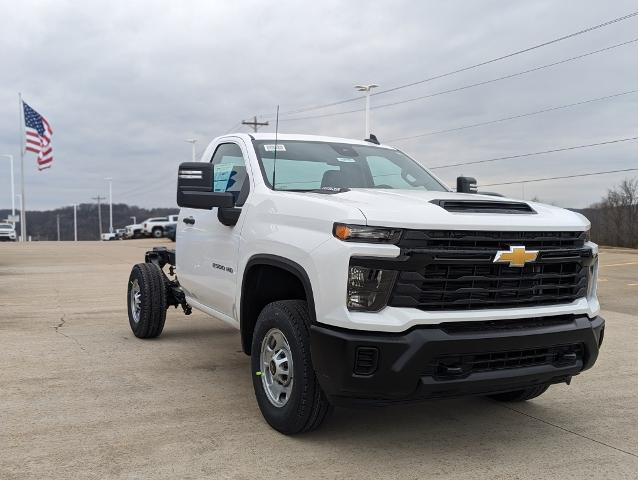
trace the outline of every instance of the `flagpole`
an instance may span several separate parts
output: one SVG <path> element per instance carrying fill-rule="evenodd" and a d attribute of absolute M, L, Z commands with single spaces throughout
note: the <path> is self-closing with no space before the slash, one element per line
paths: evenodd
<path fill-rule="evenodd" d="M 21 215 L 20 219 L 21 231 L 21 241 L 26 242 L 26 222 L 25 199 L 24 167 L 24 147 L 25 135 L 24 131 L 23 104 L 21 93 L 19 93 L 20 131 L 21 138 L 20 138 L 21 180 Z"/>

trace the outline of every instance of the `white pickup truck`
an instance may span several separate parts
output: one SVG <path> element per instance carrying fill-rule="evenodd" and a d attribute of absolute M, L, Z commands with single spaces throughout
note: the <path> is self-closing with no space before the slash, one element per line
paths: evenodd
<path fill-rule="evenodd" d="M 0 241 L 16 241 L 17 235 L 15 230 L 15 226 L 11 223 L 0 223 Z"/>
<path fill-rule="evenodd" d="M 164 236 L 165 229 L 169 225 L 176 225 L 178 219 L 178 215 L 170 215 L 166 217 L 159 217 L 151 218 L 147 219 L 142 222 L 142 234 L 148 236 L 152 236 L 156 238 L 160 238 Z"/>
<path fill-rule="evenodd" d="M 200 162 L 185 163 L 179 166 L 177 200 L 180 207 L 176 251 L 154 248 L 130 273 L 128 292 L 129 324 L 139 338 L 157 337 L 163 329 L 167 306 L 181 306 L 187 314 L 194 308 L 238 328 L 243 351 L 251 357 L 250 368 L 257 404 L 270 426 L 289 435 L 318 427 L 334 405 L 384 404 L 463 395 L 487 395 L 500 401 L 523 401 L 539 396 L 551 385 L 565 383 L 594 364 L 603 340 L 604 324 L 596 294 L 598 247 L 588 239 L 590 224 L 583 215 L 552 206 L 476 193 L 475 180 L 460 176 L 455 193 L 427 169 L 394 147 L 363 141 L 305 135 L 237 134 L 221 136 L 209 144 Z"/>

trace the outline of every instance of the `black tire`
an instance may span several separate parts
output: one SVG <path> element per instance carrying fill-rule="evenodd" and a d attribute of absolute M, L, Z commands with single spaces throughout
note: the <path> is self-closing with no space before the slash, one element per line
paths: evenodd
<path fill-rule="evenodd" d="M 137 338 L 154 338 L 160 335 L 164 327 L 167 307 L 166 300 L 166 287 L 163 274 L 157 265 L 149 263 L 140 263 L 133 267 L 129 279 L 127 293 L 127 307 L 130 327 Z M 132 306 L 132 297 L 131 292 L 136 282 L 139 286 L 140 300 L 140 306 L 137 321 Z"/>
<path fill-rule="evenodd" d="M 550 385 L 540 385 L 531 387 L 525 389 L 491 395 L 488 397 L 495 400 L 503 402 L 520 402 L 530 400 L 537 397 L 541 395 L 547 391 Z"/>
<path fill-rule="evenodd" d="M 152 236 L 155 238 L 161 238 L 163 235 L 163 230 L 161 227 L 157 227 L 152 230 Z"/>
<path fill-rule="evenodd" d="M 319 427 L 333 409 L 318 383 L 311 361 L 308 325 L 310 321 L 307 302 L 299 300 L 285 300 L 270 303 L 261 311 L 256 324 L 252 340 L 251 361 L 253 384 L 257 401 L 262 414 L 270 426 L 284 434 L 294 434 L 311 431 Z M 271 403 L 265 390 L 261 375 L 261 347 L 266 334 L 273 328 L 279 329 L 289 343 L 293 366 L 293 380 L 291 394 L 285 405 L 278 407 Z"/>

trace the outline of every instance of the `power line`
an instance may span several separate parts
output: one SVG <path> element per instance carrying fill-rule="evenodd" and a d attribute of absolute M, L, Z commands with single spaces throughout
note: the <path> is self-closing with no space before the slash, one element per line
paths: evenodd
<path fill-rule="evenodd" d="M 442 130 L 434 131 L 397 138 L 389 139 L 385 142 L 394 142 L 446 133 L 458 131 L 472 128 L 494 124 L 511 120 L 537 115 L 544 113 L 555 111 L 595 102 L 614 98 L 638 92 L 638 88 L 637 90 L 632 90 L 572 103 L 543 109 L 531 112 L 505 117 L 493 120 L 456 127 Z"/>
<path fill-rule="evenodd" d="M 566 35 L 497 57 L 441 74 L 387 89 L 378 91 L 371 95 L 379 95 L 410 87 L 428 82 L 453 75 L 483 66 L 553 44 L 623 21 L 637 16 L 638 12 L 632 12 L 628 14 Z M 343 104 L 355 101 L 365 97 L 359 96 L 323 104 L 299 108 L 281 113 L 280 115 L 287 115 L 315 110 Z M 262 115 L 262 117 L 269 117 L 273 115 Z"/>
<path fill-rule="evenodd" d="M 593 176 L 616 173 L 635 171 L 638 171 L 638 168 L 630 168 L 626 169 L 622 169 L 587 173 L 560 176 L 540 178 L 524 180 L 517 181 L 513 181 L 497 183 L 485 184 L 481 185 L 482 187 L 495 186 L 499 186 L 515 184 L 538 182 L 551 180 L 575 178 L 580 177 Z"/>
<path fill-rule="evenodd" d="M 559 148 L 541 151 L 522 154 L 499 157 L 488 159 L 444 165 L 429 167 L 431 170 L 461 166 L 479 164 L 504 160 L 523 158 L 533 156 L 560 152 L 606 145 L 630 141 L 638 140 L 638 136 L 618 139 L 602 142 Z"/>
<path fill-rule="evenodd" d="M 559 65 L 584 58 L 593 55 L 638 42 L 638 37 L 631 40 L 593 51 L 587 52 L 583 54 L 571 57 L 565 59 L 507 75 L 450 89 L 416 97 L 378 105 L 371 107 L 372 110 L 394 106 L 456 92 L 501 81 Z M 352 110 L 301 117 L 282 119 L 279 121 L 289 121 L 304 120 L 328 117 L 360 112 L 364 110 L 364 107 Z"/>
<path fill-rule="evenodd" d="M 608 21 L 573 33 L 520 50 L 498 57 L 449 72 L 388 89 L 379 91 L 374 94 L 377 95 L 391 92 L 442 78 L 496 62 L 505 59 L 565 40 L 596 30 L 636 16 L 638 15 L 638 11 Z"/>

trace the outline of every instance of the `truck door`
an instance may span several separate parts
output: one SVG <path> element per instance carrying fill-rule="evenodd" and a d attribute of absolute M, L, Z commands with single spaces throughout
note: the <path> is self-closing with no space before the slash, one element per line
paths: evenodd
<path fill-rule="evenodd" d="M 235 226 L 225 226 L 218 220 L 218 207 L 210 210 L 183 208 L 180 213 L 177 238 L 177 263 L 180 282 L 189 296 L 206 306 L 234 318 L 235 296 L 237 277 L 237 263 L 240 235 L 245 215 L 241 214 Z M 247 168 L 247 150 L 243 142 L 239 138 L 235 141 L 225 141 L 217 146 L 211 160 L 213 167 L 213 190 L 221 192 L 225 191 L 234 193 L 236 207 L 242 208 L 250 191 L 250 173 Z"/>

